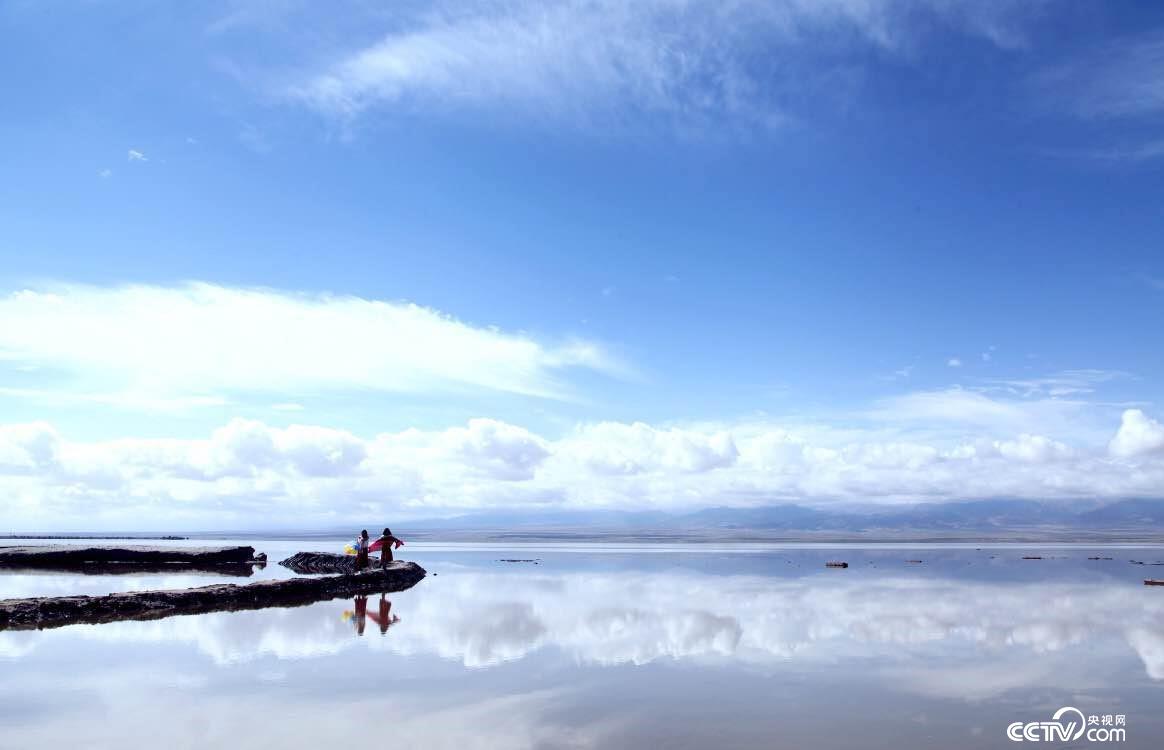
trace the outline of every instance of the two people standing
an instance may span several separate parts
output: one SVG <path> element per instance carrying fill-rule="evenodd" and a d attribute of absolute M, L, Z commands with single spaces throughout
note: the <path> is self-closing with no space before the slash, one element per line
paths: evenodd
<path fill-rule="evenodd" d="M 369 535 L 367 530 L 362 530 L 356 541 L 356 571 L 362 571 L 370 567 L 369 553 L 375 549 L 380 549 L 380 567 L 384 570 L 393 559 L 393 550 L 403 546 L 404 542 L 393 535 L 389 528 L 385 527 L 382 535 L 373 542 L 369 543 Z"/>

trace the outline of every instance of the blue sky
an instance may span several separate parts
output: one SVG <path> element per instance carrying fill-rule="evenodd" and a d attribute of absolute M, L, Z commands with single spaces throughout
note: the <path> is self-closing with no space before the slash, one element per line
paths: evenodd
<path fill-rule="evenodd" d="M 956 495 L 959 446 L 1018 444 L 1026 434 L 1064 447 L 1039 454 L 1064 465 L 969 493 L 1059 497 L 1147 495 L 1160 474 L 1164 210 L 1164 9 L 1155 3 L 826 1 L 712 2 L 307 3 L 8 2 L 0 8 L 0 82 L 6 94 L 0 125 L 0 421 L 9 426 L 9 470 L 24 499 L 12 522 L 36 524 L 68 489 L 110 504 L 110 523 L 147 505 L 161 519 L 184 497 L 191 518 L 245 512 L 263 491 L 306 515 L 520 505 L 688 506 L 724 503 L 943 500 Z M 350 476 L 317 488 L 285 452 L 228 470 L 204 457 L 174 467 L 110 454 L 117 440 L 205 453 L 233 427 L 262 432 L 271 451 L 295 424 L 356 445 Z M 842 456 L 906 445 L 935 451 L 921 484 L 911 463 L 887 483 L 861 484 L 870 468 L 855 458 L 826 478 L 801 466 L 792 484 L 745 445 L 780 433 L 800 447 L 799 462 L 819 448 Z M 437 467 L 357 491 L 353 484 L 374 475 L 377 438 L 420 432 Z M 570 442 L 606 425 L 623 431 L 570 457 L 573 474 L 560 467 Z M 457 429 L 470 437 L 449 455 L 431 447 Z M 77 451 L 106 478 L 77 479 Z M 595 451 L 617 469 L 593 477 Z M 1096 472 L 1100 461 L 1105 483 L 1071 484 Z M 28 445 L 48 440 L 39 464 Z M 501 473 L 470 467 L 469 453 Z M 668 461 L 690 447 L 698 461 Z"/>

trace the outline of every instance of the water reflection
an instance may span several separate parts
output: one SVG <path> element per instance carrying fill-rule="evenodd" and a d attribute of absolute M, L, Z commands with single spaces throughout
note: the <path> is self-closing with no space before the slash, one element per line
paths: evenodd
<path fill-rule="evenodd" d="M 392 612 L 392 603 L 385 594 L 381 594 L 375 611 L 370 613 L 366 596 L 356 596 L 353 605 L 354 609 L 344 611 L 343 619 L 352 623 L 358 636 L 363 636 L 366 626 L 366 621 L 370 618 L 379 628 L 381 635 L 385 635 L 390 627 L 398 622 L 400 618 Z"/>
<path fill-rule="evenodd" d="M 905 661 L 915 657 L 973 655 L 974 659 L 1011 659 L 1020 654 L 1047 656 L 1074 648 L 1118 644 L 1138 656 L 1149 679 L 1164 680 L 1164 597 L 1131 584 L 997 583 L 899 575 L 880 578 L 843 579 L 830 576 L 778 579 L 749 575 L 707 575 L 688 571 L 646 573 L 541 572 L 522 574 L 466 569 L 428 580 L 406 595 L 410 618 L 379 648 L 403 655 L 433 655 L 472 668 L 489 668 L 543 651 L 559 652 L 575 662 L 596 665 L 642 665 L 661 660 L 756 664 L 834 662 L 847 659 Z M 284 659 L 309 658 L 346 649 L 349 641 L 335 624 L 333 604 L 310 607 L 176 618 L 150 623 L 115 623 L 98 628 L 70 629 L 72 636 L 89 640 L 191 643 L 218 663 L 244 662 L 268 655 Z M 382 633 L 401 621 L 390 599 L 356 597 L 344 618 L 362 635 L 369 619 Z"/>
<path fill-rule="evenodd" d="M 825 572 L 818 561 L 657 559 L 631 565 L 583 557 L 549 559 L 535 569 L 453 557 L 423 563 L 438 573 L 407 592 L 303 607 L 69 628 L 43 633 L 0 633 L 0 662 L 7 678 L 0 687 L 0 721 L 15 720 L 2 706 L 42 695 L 46 712 L 52 704 L 54 670 L 68 666 L 71 690 L 95 690 L 107 708 L 127 708 L 119 691 L 129 679 L 163 688 L 136 698 L 143 710 L 179 711 L 174 691 L 213 710 L 212 726 L 231 725 L 244 742 L 258 740 L 232 723 L 250 721 L 227 697 L 243 695 L 286 717 L 295 702 L 314 722 L 286 740 L 325 743 L 324 728 L 365 711 L 391 718 L 400 736 L 420 746 L 751 746 L 759 738 L 782 737 L 790 746 L 849 747 L 859 735 L 871 746 L 996 746 L 1007 721 L 1042 717 L 1059 705 L 1080 703 L 1101 713 L 1129 713 L 1129 736 L 1142 740 L 1164 737 L 1155 709 L 1164 695 L 1164 592 L 1143 587 L 1135 577 L 1085 561 L 1002 562 L 986 569 L 969 553 L 923 567 L 850 554 L 851 569 Z M 353 650 L 361 669 L 393 672 L 391 701 L 378 703 L 350 680 Z M 13 728 L 21 743 L 50 738 L 28 723 Z M 136 666 L 147 656 L 172 667 L 144 678 Z M 214 732 L 197 730 L 191 736 L 213 745 Z M 822 737 L 821 726 L 837 727 L 837 736 Z M 125 728 L 110 739 L 135 739 Z"/>

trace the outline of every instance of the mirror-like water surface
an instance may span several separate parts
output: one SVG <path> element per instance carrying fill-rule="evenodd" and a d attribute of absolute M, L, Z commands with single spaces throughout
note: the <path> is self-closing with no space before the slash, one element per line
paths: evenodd
<path fill-rule="evenodd" d="M 69 741 L 71 747 L 123 747 L 164 742 L 171 747 L 339 747 L 361 742 L 430 748 L 501 747 L 1007 747 L 1006 728 L 1011 722 L 1048 720 L 1060 706 L 1077 706 L 1085 715 L 1124 717 L 1128 747 L 1157 748 L 1164 740 L 1164 589 L 1141 584 L 1163 568 L 1130 563 L 1164 560 L 1159 548 L 901 547 L 698 549 L 408 546 L 405 551 L 431 574 L 410 592 L 301 607 L 0 634 L 0 747 L 29 748 Z M 0 597 L 180 587 L 224 580 L 211 574 L 92 576 L 20 573 L 0 575 Z M 273 562 L 300 548 L 338 549 L 339 543 L 261 542 Z M 273 564 L 254 578 L 288 575 Z M 825 569 L 829 559 L 846 559 L 849 569 Z M 508 564 L 498 558 L 536 559 Z"/>

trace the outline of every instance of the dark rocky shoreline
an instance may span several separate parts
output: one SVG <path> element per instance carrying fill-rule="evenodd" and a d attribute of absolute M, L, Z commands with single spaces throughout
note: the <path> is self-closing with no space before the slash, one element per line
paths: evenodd
<path fill-rule="evenodd" d="M 74 596 L 0 600 L 0 630 L 37 630 L 77 624 L 98 624 L 126 620 L 154 620 L 173 616 L 308 605 L 315 602 L 363 594 L 383 593 L 409 589 L 425 577 L 426 571 L 414 562 L 394 561 L 383 571 L 378 569 L 362 573 L 263 581 L 245 585 L 223 584 L 183 590 L 126 592 L 100 596 Z"/>
<path fill-rule="evenodd" d="M 260 560 L 244 563 L 183 563 L 95 562 L 78 565 L 32 565 L 10 564 L 0 565 L 0 575 L 8 574 L 21 575 L 52 575 L 64 573 L 86 576 L 155 575 L 182 574 L 209 574 L 218 576 L 247 578 L 254 575 L 254 570 L 265 568 L 266 562 Z"/>
<path fill-rule="evenodd" d="M 28 545 L 24 546 L 0 546 L 0 568 L 31 568 L 80 569 L 100 565 L 176 565 L 185 564 L 201 566 L 240 565 L 260 561 L 265 562 L 265 555 L 256 559 L 255 547 L 247 546 L 223 547 L 166 547 L 123 545 L 88 546 L 84 545 Z"/>

